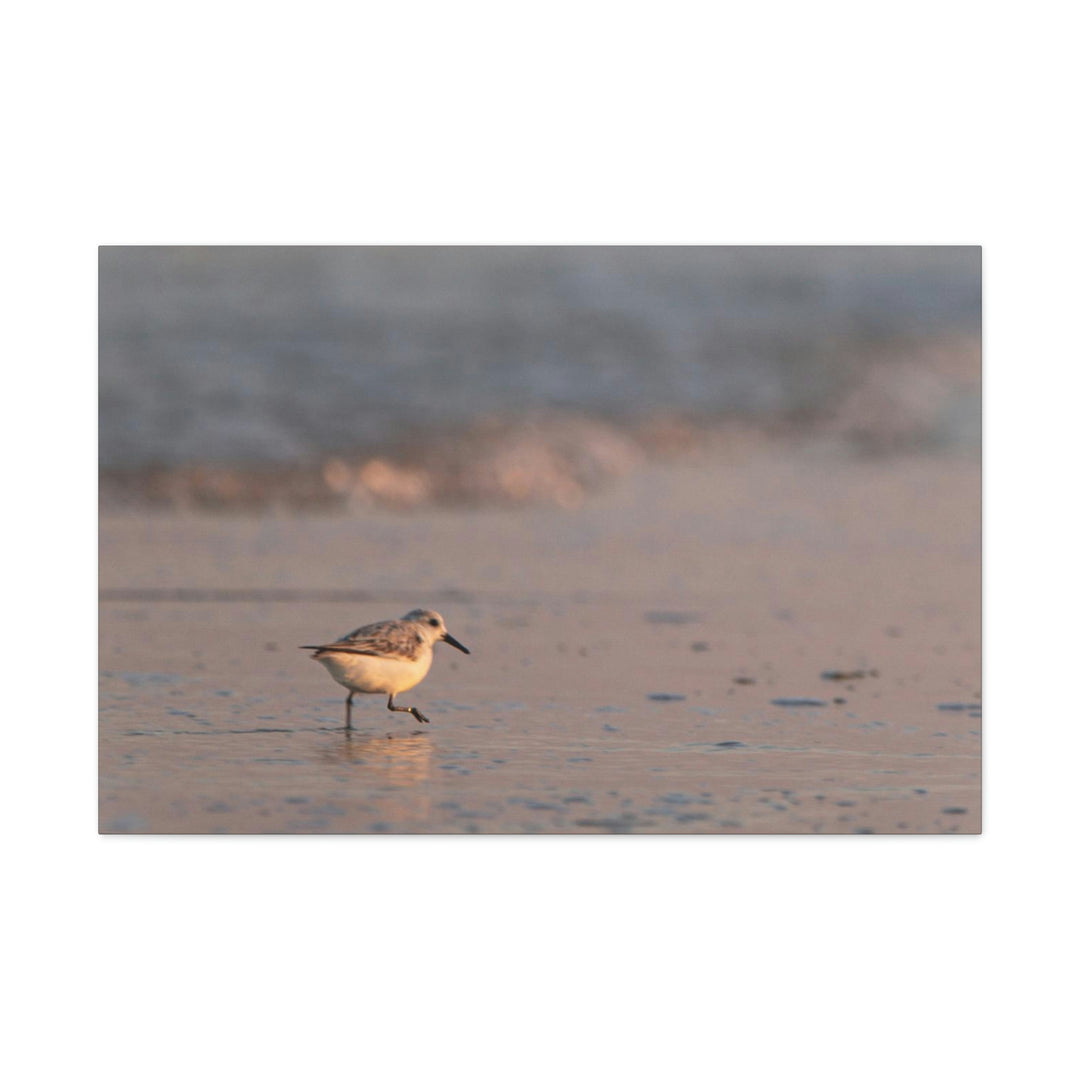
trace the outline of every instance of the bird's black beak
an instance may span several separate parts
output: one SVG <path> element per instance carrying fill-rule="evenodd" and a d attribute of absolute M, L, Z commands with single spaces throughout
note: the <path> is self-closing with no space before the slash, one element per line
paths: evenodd
<path fill-rule="evenodd" d="M 464 646 L 448 633 L 444 633 L 442 640 L 466 654 L 470 654 L 470 650 Z"/>

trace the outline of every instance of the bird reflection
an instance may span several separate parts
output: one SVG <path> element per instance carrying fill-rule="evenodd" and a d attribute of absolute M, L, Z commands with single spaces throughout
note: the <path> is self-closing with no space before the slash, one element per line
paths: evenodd
<path fill-rule="evenodd" d="M 324 758 L 335 763 L 363 767 L 367 775 L 399 785 L 411 785 L 428 781 L 431 770 L 432 745 L 427 732 L 414 732 L 406 735 L 368 734 L 355 734 L 323 752 Z"/>

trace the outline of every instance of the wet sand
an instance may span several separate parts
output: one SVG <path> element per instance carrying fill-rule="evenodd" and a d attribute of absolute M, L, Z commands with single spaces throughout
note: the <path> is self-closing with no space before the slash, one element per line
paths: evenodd
<path fill-rule="evenodd" d="M 364 511 L 353 517 L 102 516 L 100 530 L 100 831 L 107 833 L 976 833 L 981 830 L 980 476 L 975 460 L 928 457 L 859 462 L 821 448 L 797 455 L 758 454 L 644 470 L 575 509 Z M 431 725 L 386 710 L 383 698 L 357 698 L 352 737 L 342 731 L 344 692 L 299 648 L 418 605 L 436 607 L 472 656 L 439 646 L 429 678 L 399 700 L 423 709 Z"/>

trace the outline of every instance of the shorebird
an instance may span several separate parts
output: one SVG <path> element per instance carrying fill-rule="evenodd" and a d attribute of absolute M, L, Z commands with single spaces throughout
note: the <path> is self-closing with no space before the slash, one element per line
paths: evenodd
<path fill-rule="evenodd" d="M 355 692 L 389 694 L 388 709 L 397 712 L 409 712 L 421 723 L 431 722 L 416 707 L 394 705 L 394 695 L 412 688 L 422 681 L 430 669 L 434 643 L 443 641 L 467 654 L 469 650 L 448 633 L 442 615 L 430 610 L 414 609 L 398 620 L 386 620 L 362 626 L 329 644 L 300 648 L 314 650 L 313 658 L 323 664 L 334 679 L 349 690 L 345 703 L 345 730 L 351 730 L 352 699 Z"/>

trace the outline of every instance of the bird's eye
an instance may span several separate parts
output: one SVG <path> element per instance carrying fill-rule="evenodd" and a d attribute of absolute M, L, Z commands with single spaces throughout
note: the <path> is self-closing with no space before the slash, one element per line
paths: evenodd
<path fill-rule="evenodd" d="M 432 618 L 429 621 L 429 625 L 433 627 L 438 627 L 438 619 Z"/>

